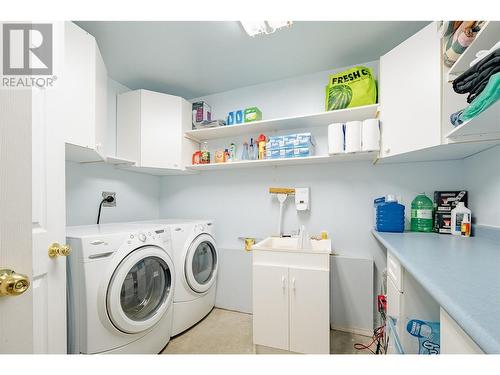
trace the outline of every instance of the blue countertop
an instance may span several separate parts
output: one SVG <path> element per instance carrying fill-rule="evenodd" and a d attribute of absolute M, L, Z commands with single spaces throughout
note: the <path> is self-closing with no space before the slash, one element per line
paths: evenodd
<path fill-rule="evenodd" d="M 416 233 L 412 232 L 398 233 L 385 233 L 373 231 L 374 236 L 399 260 L 402 265 L 429 293 L 482 349 L 487 353 L 500 353 L 500 230 L 484 228 L 476 231 L 478 236 L 467 238 L 457 236 L 428 233 Z"/>

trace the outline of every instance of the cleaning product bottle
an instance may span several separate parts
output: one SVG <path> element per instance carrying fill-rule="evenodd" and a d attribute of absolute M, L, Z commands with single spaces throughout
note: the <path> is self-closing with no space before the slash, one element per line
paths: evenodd
<path fill-rule="evenodd" d="M 461 228 L 461 236 L 468 237 L 470 237 L 471 232 L 470 215 L 471 214 L 465 213 L 462 221 Z"/>
<path fill-rule="evenodd" d="M 264 134 L 260 134 L 258 138 L 258 159 L 261 160 L 265 159 L 266 155 L 266 137 Z"/>
<path fill-rule="evenodd" d="M 255 146 L 253 142 L 253 138 L 251 138 L 249 148 L 249 159 L 251 160 L 255 160 L 255 156 L 254 149 L 255 151 Z"/>
<path fill-rule="evenodd" d="M 208 141 L 207 143 L 206 141 L 202 143 L 201 150 L 201 159 L 200 163 L 203 164 L 209 164 L 210 162 L 210 153 L 208 150 Z"/>
<path fill-rule="evenodd" d="M 424 232 L 432 232 L 433 228 L 433 202 L 423 193 L 418 195 L 411 203 L 411 231 Z"/>
<path fill-rule="evenodd" d="M 454 235 L 461 235 L 461 227 L 464 216 L 466 213 L 470 218 L 471 214 L 471 210 L 466 207 L 465 206 L 464 202 L 458 202 L 457 206 L 451 211 L 451 234 Z"/>
<path fill-rule="evenodd" d="M 248 143 L 246 141 L 243 143 L 243 147 L 241 155 L 241 160 L 248 160 L 249 158 Z"/>
<path fill-rule="evenodd" d="M 229 160 L 227 160 L 231 162 L 236 161 L 236 145 L 233 143 L 231 143 L 229 149 Z"/>
<path fill-rule="evenodd" d="M 375 210 L 375 229 L 379 232 L 404 232 L 405 220 L 405 206 L 399 203 L 396 197 L 389 193 L 386 197 L 377 198 L 374 202 Z"/>

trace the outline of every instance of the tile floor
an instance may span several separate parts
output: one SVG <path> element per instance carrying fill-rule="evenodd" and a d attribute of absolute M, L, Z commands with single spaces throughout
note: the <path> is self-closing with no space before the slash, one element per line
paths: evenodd
<path fill-rule="evenodd" d="M 252 340 L 252 315 L 215 308 L 212 312 L 199 323 L 187 331 L 171 339 L 169 343 L 161 354 L 253 354 L 254 350 Z M 357 351 L 353 346 L 355 342 L 368 343 L 371 341 L 369 337 L 332 330 L 330 335 L 331 339 L 331 352 L 334 354 L 367 354 L 367 351 Z"/>

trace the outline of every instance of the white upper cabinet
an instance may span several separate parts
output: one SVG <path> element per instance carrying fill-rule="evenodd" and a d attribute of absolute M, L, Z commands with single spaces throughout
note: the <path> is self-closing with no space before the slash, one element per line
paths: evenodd
<path fill-rule="evenodd" d="M 184 138 L 184 133 L 192 128 L 192 104 L 180 97 L 144 90 L 136 90 L 119 95 L 117 101 L 117 156 L 126 159 L 135 161 L 137 167 L 150 168 L 162 168 L 176 170 L 183 170 L 185 166 L 190 165 L 192 156 L 198 145 L 192 141 Z"/>
<path fill-rule="evenodd" d="M 380 158 L 387 157 L 439 145 L 441 141 L 441 44 L 437 23 L 433 22 L 380 58 L 379 93 L 381 128 L 381 145 Z"/>
<path fill-rule="evenodd" d="M 65 43 L 63 76 L 61 80 L 63 91 L 61 109 L 63 116 L 66 143 L 96 151 L 101 154 L 105 152 L 104 148 L 107 120 L 107 70 L 94 37 L 71 22 L 65 22 Z"/>

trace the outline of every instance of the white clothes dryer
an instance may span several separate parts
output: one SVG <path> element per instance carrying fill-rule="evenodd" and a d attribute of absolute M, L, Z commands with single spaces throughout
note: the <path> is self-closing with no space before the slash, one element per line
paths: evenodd
<path fill-rule="evenodd" d="M 164 220 L 149 221 L 148 224 L 155 223 L 159 225 L 169 225 L 171 229 L 173 255 L 176 272 L 176 287 L 174 293 L 174 308 L 172 328 L 172 336 L 179 334 L 196 324 L 206 316 L 215 306 L 217 276 L 219 259 L 215 237 L 215 226 L 213 220 L 162 219 Z M 144 221 L 139 224 L 144 225 Z"/>
<path fill-rule="evenodd" d="M 170 340 L 173 314 L 173 299 L 176 278 L 171 250 L 171 238 L 169 226 L 154 228 L 123 223 L 67 227 L 67 238 L 72 250 L 68 259 L 68 353 L 136 353 L 151 354 L 160 352 Z"/>

